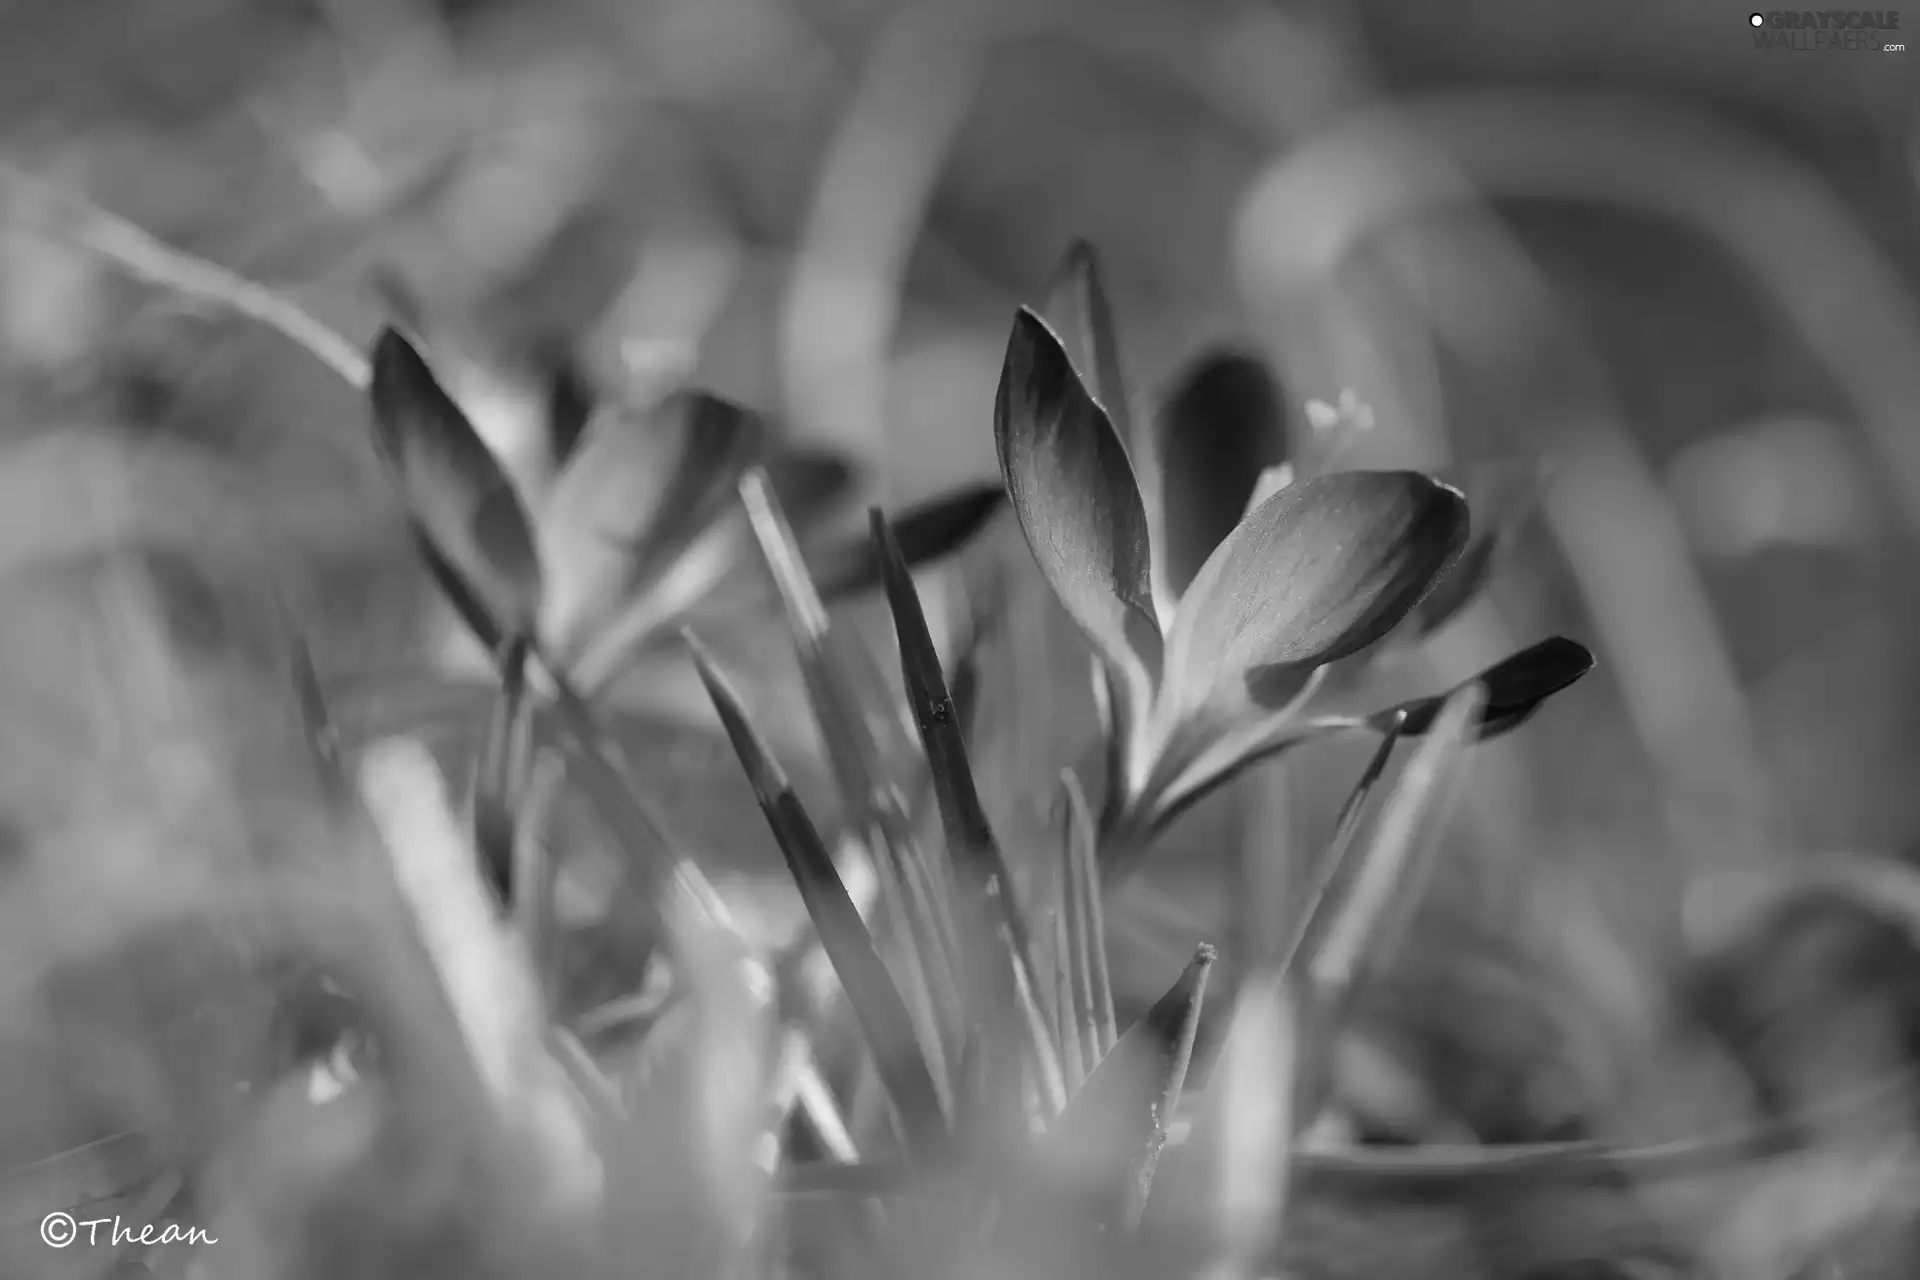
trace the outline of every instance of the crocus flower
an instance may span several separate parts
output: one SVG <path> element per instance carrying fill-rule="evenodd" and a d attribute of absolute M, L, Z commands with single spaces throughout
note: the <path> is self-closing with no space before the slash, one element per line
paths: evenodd
<path fill-rule="evenodd" d="M 1185 807 L 1293 735 L 1351 727 L 1418 734 L 1429 725 L 1441 699 L 1424 699 L 1368 716 L 1300 720 L 1297 712 L 1318 671 L 1374 645 L 1402 624 L 1468 547 L 1469 507 L 1460 490 L 1410 470 L 1332 471 L 1297 478 L 1279 456 L 1282 409 L 1277 389 L 1258 360 L 1226 351 L 1196 364 L 1152 425 L 1163 512 L 1151 522 L 1127 448 L 1107 409 L 1125 413 L 1107 305 L 1089 249 L 1071 252 L 1046 307 L 1077 339 L 1078 367 L 1059 331 L 1033 309 L 1020 309 L 1009 340 L 996 402 L 995 433 L 1001 472 L 1034 560 L 1096 656 L 1096 686 L 1108 735 L 1104 831 L 1138 837 L 1158 829 Z M 1524 651 L 1478 677 L 1490 686 L 1481 734 L 1511 727 L 1592 665 L 1589 653 L 1558 638 Z M 1328 427 L 1365 417 L 1349 396 Z"/>
<path fill-rule="evenodd" d="M 582 697 L 597 694 L 698 611 L 710 629 L 714 613 L 748 614 L 773 602 L 737 501 L 736 485 L 749 466 L 764 465 L 808 552 L 809 566 L 824 597 L 840 597 L 879 585 L 872 547 L 855 531 L 836 537 L 830 521 L 855 487 L 856 472 L 849 461 L 780 440 L 763 417 L 719 396 L 682 386 L 599 404 L 571 429 L 551 431 L 530 459 L 522 453 L 510 467 L 485 443 L 411 342 L 389 328 L 373 347 L 371 389 L 377 440 L 403 486 L 423 555 L 468 627 L 491 653 L 515 637 L 530 640 L 550 669 L 567 677 Z M 956 550 L 984 525 L 1003 503 L 997 485 L 967 485 L 903 512 L 897 524 L 910 561 L 923 562 Z"/>

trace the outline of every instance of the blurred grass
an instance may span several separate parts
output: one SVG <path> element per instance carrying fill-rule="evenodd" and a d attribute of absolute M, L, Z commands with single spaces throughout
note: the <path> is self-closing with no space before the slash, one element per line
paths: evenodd
<path fill-rule="evenodd" d="M 1364 465 L 1544 455 L 1560 473 L 1482 604 L 1402 671 L 1410 690 L 1463 676 L 1538 633 L 1590 635 L 1603 666 L 1521 735 L 1480 749 L 1436 906 L 1409 944 L 1458 961 L 1389 977 L 1372 1018 L 1459 1111 L 1525 1129 L 1559 1101 L 1498 1110 L 1488 1078 L 1577 1093 L 1638 1068 L 1559 1023 L 1647 1027 L 1693 871 L 1861 851 L 1904 856 L 1919 835 L 1914 492 L 1895 443 L 1920 437 L 1920 402 L 1900 404 L 1920 267 L 1920 55 L 1758 54 L 1739 13 L 1715 3 L 1279 5 L 1151 0 L 911 7 L 851 0 L 718 0 L 144 5 L 68 0 L 0 7 L 0 157 L 79 192 L 181 247 L 278 285 L 358 342 L 384 317 L 370 272 L 397 267 L 446 339 L 496 376 L 473 412 L 511 418 L 535 342 L 562 335 L 607 382 L 634 377 L 637 344 L 691 344 L 702 382 L 874 461 L 889 507 L 992 470 L 988 416 L 1009 307 L 1033 299 L 1069 239 L 1088 236 L 1108 262 L 1131 384 L 1157 393 L 1204 341 L 1242 336 L 1276 358 L 1293 410 L 1353 385 L 1382 417 Z M 0 401 L 5 407 L 5 687 L 10 951 L 24 993 L 58 956 L 96 956 L 148 914 L 221 899 L 304 808 L 265 693 L 277 668 L 261 595 L 284 593 L 331 673 L 422 661 L 445 630 L 364 439 L 364 407 L 303 353 L 225 316 L 193 313 L 76 250 L 15 233 L 0 237 Z M 1775 151 L 1791 192 L 1830 191 L 1813 222 L 1769 223 L 1734 192 L 1690 227 L 1623 203 L 1531 190 L 1523 161 L 1473 163 L 1504 111 L 1533 119 L 1544 148 L 1578 143 L 1527 105 L 1591 89 L 1685 106 Z M 1165 989 L 1168 969 L 1226 926 L 1230 845 L 1247 835 L 1325 833 L 1364 752 L 1332 747 L 1197 813 L 1112 912 L 1122 1023 Z M 1046 781 L 1079 759 L 1093 724 L 1079 642 L 1035 584 L 1020 578 L 983 703 L 982 789 L 1009 855 L 1052 848 Z M 711 860 L 792 913 L 776 854 L 712 734 L 649 741 Z M 68 600 L 69 551 L 161 540 L 212 582 L 162 643 L 156 604 Z M 1880 283 L 1874 296 L 1783 297 L 1725 248 L 1739 226 L 1787 226 L 1763 251 L 1816 283 L 1844 243 Z M 722 657 L 784 681 L 762 714 L 782 731 L 804 722 L 782 636 L 721 638 Z M 1389 163 L 1400 122 L 1343 134 L 1352 110 L 1406 100 L 1413 148 L 1437 161 L 1435 187 Z M 1465 89 L 1483 105 L 1445 162 L 1444 93 Z M 586 987 L 638 984 L 616 929 Z M 1249 212 L 1263 173 L 1300 202 Z M 1589 149 L 1590 188 L 1635 186 Z M 5 1020 L 30 1042 L 43 1017 L 27 996 Z M 988 547 L 949 575 L 982 595 Z M 1739 1110 L 1707 1089 L 1670 1085 L 1697 1109 Z M 1807 336 L 1861 334 L 1847 364 Z M 113 636 L 93 668 L 78 637 Z M 1537 1082 L 1557 1055 L 1577 1083 Z M 118 522 L 83 514 L 89 484 Z M 1685 166 L 1688 136 L 1659 139 Z"/>

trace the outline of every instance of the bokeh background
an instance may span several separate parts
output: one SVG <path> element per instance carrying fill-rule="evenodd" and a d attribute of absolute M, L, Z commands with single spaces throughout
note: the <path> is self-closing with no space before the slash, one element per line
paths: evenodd
<path fill-rule="evenodd" d="M 1753 872 L 1842 852 L 1904 856 L 1920 837 L 1916 559 L 1920 536 L 1920 53 L 1757 51 L 1745 8 L 1712 0 L 1284 4 L 1214 0 L 272 0 L 19 0 L 0 6 L 0 160 L 89 199 L 177 247 L 274 285 L 355 341 L 371 340 L 404 280 L 446 359 L 470 362 L 469 411 L 509 419 L 537 399 L 537 356 L 559 342 L 610 387 L 666 364 L 872 466 L 871 497 L 892 507 L 994 472 L 990 407 L 1013 307 L 1034 300 L 1071 239 L 1101 250 L 1139 414 L 1210 344 L 1233 343 L 1271 359 L 1302 432 L 1307 401 L 1354 391 L 1375 417 L 1350 464 L 1427 466 L 1472 483 L 1478 463 L 1516 460 L 1546 477 L 1534 493 L 1493 496 L 1515 519 L 1486 600 L 1380 677 L 1384 692 L 1432 687 L 1554 631 L 1588 643 L 1600 667 L 1524 731 L 1478 752 L 1440 903 L 1559 964 L 1603 1004 L 1685 923 L 1703 870 Z M 72 521 L 72 501 L 47 475 L 97 465 L 143 514 L 240 582 L 269 562 L 332 674 L 434 656 L 444 629 L 367 444 L 365 406 L 306 353 L 238 318 L 184 305 L 86 251 L 0 218 L 0 385 L 8 530 L 16 547 Z M 1325 827 L 1362 755 L 1332 747 L 1197 814 L 1116 910 L 1117 972 L 1133 1000 L 1158 992 L 1196 939 L 1225 931 L 1237 847 Z M 1081 656 L 1038 609 L 983 703 L 995 737 L 985 783 L 1011 845 L 1040 839 L 1051 819 L 1044 779 L 1077 760 L 1092 723 Z M 660 752 L 676 798 L 735 890 L 785 883 L 729 758 L 693 718 L 688 741 Z M 127 732 L 60 707 L 19 751 L 8 802 L 31 810 L 66 772 L 46 751 Z M 88 683 L 56 623 L 19 635 L 19 693 Z M 783 733 L 778 648 L 752 636 L 717 639 L 741 663 L 765 662 L 767 723 Z M 173 874 L 99 853 L 59 883 L 80 901 L 99 877 Z"/>

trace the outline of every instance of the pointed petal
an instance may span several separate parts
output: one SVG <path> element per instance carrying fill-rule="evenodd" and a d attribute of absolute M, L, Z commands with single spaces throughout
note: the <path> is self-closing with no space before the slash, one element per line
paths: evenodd
<path fill-rule="evenodd" d="M 371 357 L 370 391 L 377 447 L 397 476 L 417 528 L 471 601 L 483 609 L 492 624 L 511 633 L 529 629 L 542 591 L 540 566 L 527 513 L 502 468 L 411 344 L 389 327 L 377 339 Z"/>
<path fill-rule="evenodd" d="M 1150 555 L 1145 511 L 1127 457 L 1106 416 L 1081 383 L 1058 339 L 1033 312 L 1022 308 L 1016 318 L 996 399 L 995 430 L 1002 475 L 1017 517 L 1039 568 L 1071 616 L 1110 665 L 1149 674 L 1158 667 L 1160 639 L 1150 586 Z"/>
<path fill-rule="evenodd" d="M 699 391 L 678 391 L 645 410 L 615 405 L 598 413 L 543 504 L 539 529 L 543 559 L 553 567 L 542 619 L 542 637 L 555 654 L 571 656 L 614 611 L 643 591 L 732 503 L 734 483 L 765 447 L 766 431 L 760 419 L 736 404 Z"/>

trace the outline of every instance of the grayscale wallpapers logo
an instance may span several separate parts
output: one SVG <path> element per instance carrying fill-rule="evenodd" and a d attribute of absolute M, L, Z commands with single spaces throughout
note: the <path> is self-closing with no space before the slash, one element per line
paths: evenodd
<path fill-rule="evenodd" d="M 1795 52 L 1905 52 L 1899 10 L 1800 10 L 1753 12 L 1747 17 L 1756 50 Z"/>

